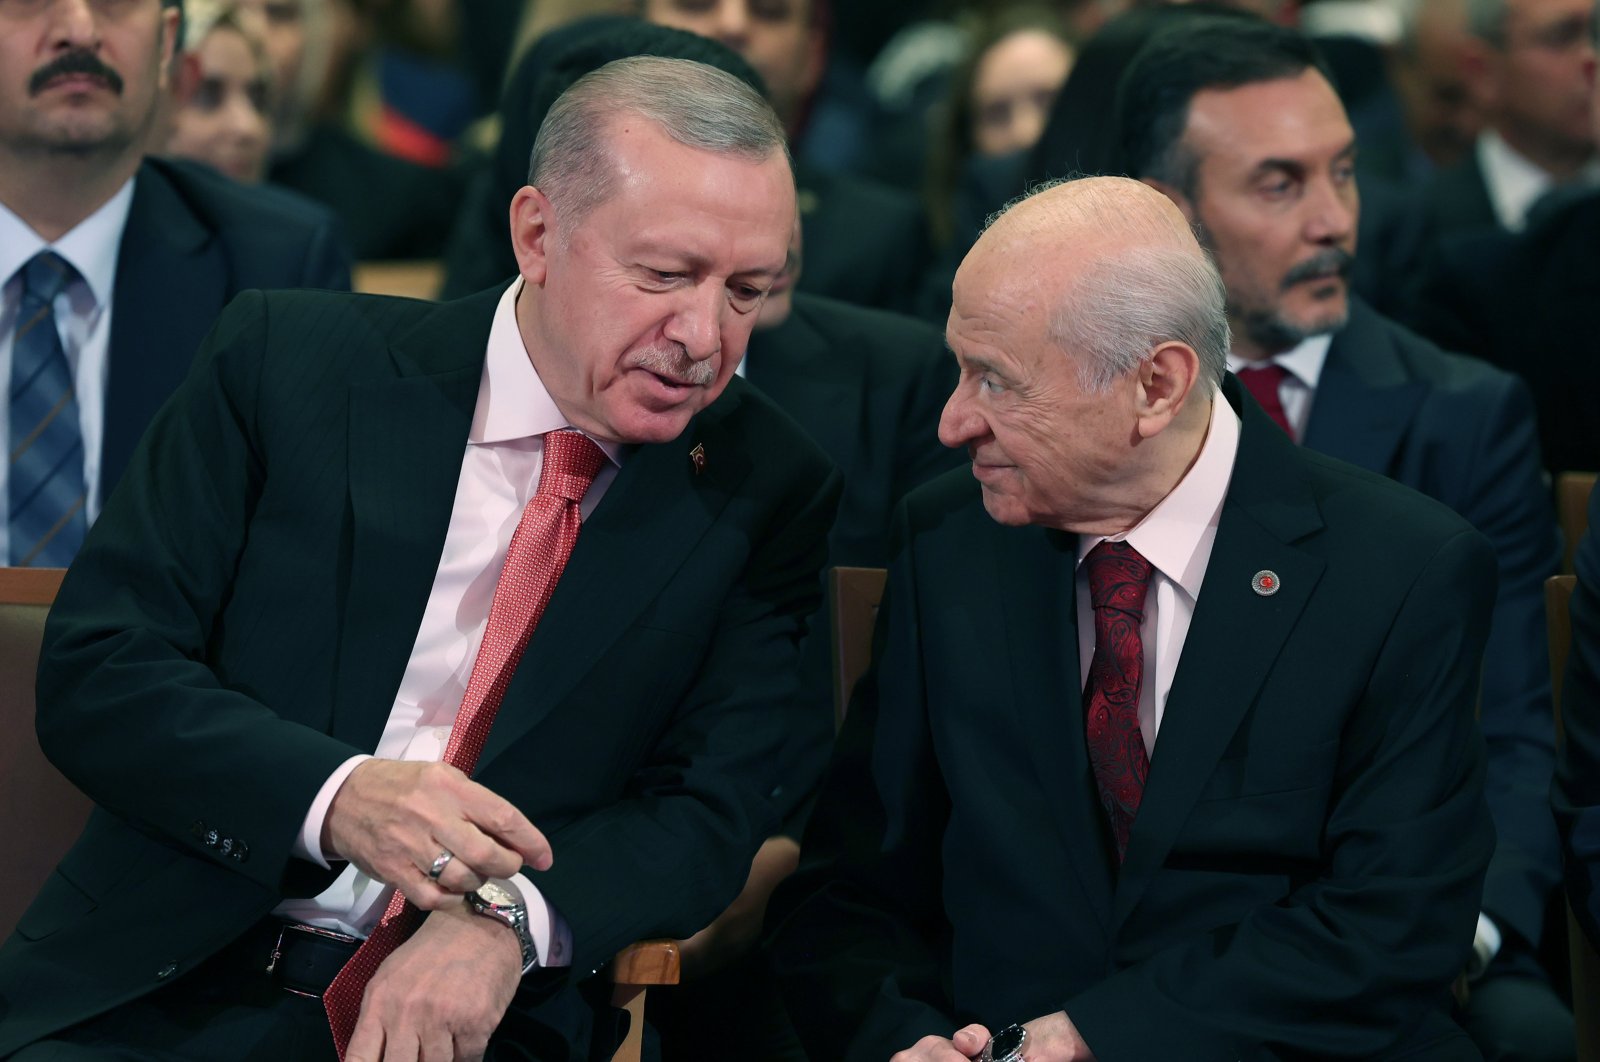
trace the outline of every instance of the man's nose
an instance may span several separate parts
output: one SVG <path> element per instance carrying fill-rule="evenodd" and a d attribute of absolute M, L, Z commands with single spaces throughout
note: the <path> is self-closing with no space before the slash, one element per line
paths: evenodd
<path fill-rule="evenodd" d="M 721 346 L 722 313 L 727 304 L 726 297 L 719 284 L 704 282 L 695 285 L 684 292 L 665 332 L 666 337 L 681 344 L 693 360 L 702 361 L 717 353 Z"/>
<path fill-rule="evenodd" d="M 1355 232 L 1358 204 L 1355 180 L 1352 176 L 1343 183 L 1330 179 L 1325 181 L 1315 182 L 1309 196 L 1306 229 L 1307 238 L 1316 243 L 1344 244 Z"/>
<path fill-rule="evenodd" d="M 970 399 L 965 393 L 967 383 L 959 383 L 947 401 L 942 411 L 938 427 L 938 438 L 945 447 L 956 448 L 966 446 L 982 433 L 982 422 L 971 406 Z"/>
<path fill-rule="evenodd" d="M 66 47 L 93 50 L 99 47 L 99 28 L 90 0 L 50 0 L 52 43 L 57 47 Z"/>

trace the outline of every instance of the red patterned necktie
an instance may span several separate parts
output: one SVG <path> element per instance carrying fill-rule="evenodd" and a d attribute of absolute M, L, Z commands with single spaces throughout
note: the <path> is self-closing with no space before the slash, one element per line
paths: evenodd
<path fill-rule="evenodd" d="M 1083 697 L 1088 752 L 1102 802 L 1110 823 L 1120 864 L 1125 855 L 1132 824 L 1138 812 L 1150 764 L 1137 717 L 1144 660 L 1140 628 L 1152 565 L 1126 542 L 1101 541 L 1085 558 L 1095 627 L 1095 648 Z"/>
<path fill-rule="evenodd" d="M 575 430 L 546 433 L 539 485 L 514 531 L 495 591 L 486 629 L 442 760 L 471 775 L 517 663 L 545 609 L 577 539 L 581 522 L 579 503 L 607 458 L 597 445 Z M 357 1021 L 365 988 L 382 962 L 420 926 L 422 913 L 396 889 L 377 926 L 328 987 L 323 999 L 340 1060 L 344 1058 Z"/>
<path fill-rule="evenodd" d="M 1290 425 L 1281 400 L 1281 384 L 1288 375 L 1287 370 L 1275 363 L 1269 363 L 1263 366 L 1238 369 L 1235 375 L 1269 416 L 1293 440 L 1295 435 Z"/>

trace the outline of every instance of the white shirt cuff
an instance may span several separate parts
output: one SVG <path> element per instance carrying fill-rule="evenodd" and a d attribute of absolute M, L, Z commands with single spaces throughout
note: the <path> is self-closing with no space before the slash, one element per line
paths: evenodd
<path fill-rule="evenodd" d="M 331 804 L 340 787 L 359 763 L 375 757 L 364 754 L 359 754 L 348 759 L 337 768 L 319 790 L 308 811 L 300 832 L 292 847 L 292 853 L 297 857 L 314 863 L 326 869 L 330 868 L 330 862 L 321 846 L 322 829 Z M 335 853 L 334 858 L 341 858 Z"/>
<path fill-rule="evenodd" d="M 1502 947 L 1502 935 L 1498 928 L 1486 914 L 1480 912 L 1473 944 L 1473 953 L 1469 960 L 1466 972 L 1469 980 L 1480 978 Z"/>
<path fill-rule="evenodd" d="M 530 933 L 534 944 L 538 966 L 548 968 L 569 966 L 571 962 L 572 942 L 570 929 L 562 917 L 523 873 L 517 873 L 509 879 L 520 894 L 527 911 Z"/>

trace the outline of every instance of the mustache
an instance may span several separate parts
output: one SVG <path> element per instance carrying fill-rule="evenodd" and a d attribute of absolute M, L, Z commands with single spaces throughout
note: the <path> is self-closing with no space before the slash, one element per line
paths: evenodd
<path fill-rule="evenodd" d="M 76 75 L 90 75 L 103 81 L 117 96 L 122 94 L 124 83 L 120 75 L 105 64 L 92 52 L 80 49 L 65 53 L 34 72 L 29 81 L 29 95 L 37 95 L 45 89 L 49 83 L 60 77 Z"/>
<path fill-rule="evenodd" d="M 1299 282 L 1334 276 L 1344 279 L 1348 278 L 1354 262 L 1354 255 L 1340 248 L 1329 248 L 1294 266 L 1286 274 L 1281 285 L 1285 289 Z"/>
<path fill-rule="evenodd" d="M 700 386 L 708 385 L 714 381 L 716 373 L 715 365 L 709 360 L 697 361 L 689 357 L 685 348 L 680 343 L 664 346 L 654 346 L 638 352 L 633 359 L 635 365 L 681 384 Z"/>

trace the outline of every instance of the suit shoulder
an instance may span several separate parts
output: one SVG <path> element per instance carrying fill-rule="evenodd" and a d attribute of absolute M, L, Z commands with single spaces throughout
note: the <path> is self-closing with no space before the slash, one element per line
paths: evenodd
<path fill-rule="evenodd" d="M 266 234 L 286 226 L 293 231 L 310 231 L 335 227 L 336 221 L 331 210 L 294 192 L 268 185 L 243 185 L 200 164 L 178 160 L 150 158 L 143 165 L 168 183 L 184 202 L 225 239 L 242 234 L 251 235 Z"/>
<path fill-rule="evenodd" d="M 1445 350 L 1401 324 L 1370 311 L 1377 326 L 1384 332 L 1396 351 L 1409 377 L 1428 386 L 1431 391 L 1445 394 L 1502 396 L 1523 386 L 1517 377 L 1481 359 Z"/>
<path fill-rule="evenodd" d="M 835 351 L 848 357 L 866 359 L 870 367 L 890 372 L 907 372 L 925 368 L 930 361 L 942 362 L 948 357 L 942 333 L 927 323 L 895 312 L 858 305 L 821 295 L 796 292 L 792 312 Z"/>
<path fill-rule="evenodd" d="M 1370 471 L 1305 448 L 1297 450 L 1328 528 L 1333 534 L 1354 536 L 1369 547 L 1393 555 L 1415 551 L 1428 556 L 1444 542 L 1462 534 L 1478 535 L 1471 524 L 1447 505 L 1386 476 Z"/>
<path fill-rule="evenodd" d="M 795 420 L 760 389 L 735 375 L 719 398 L 698 416 L 703 424 L 716 427 L 736 437 L 748 454 L 764 455 L 781 463 L 805 469 L 820 480 L 836 468 L 832 461 Z"/>

